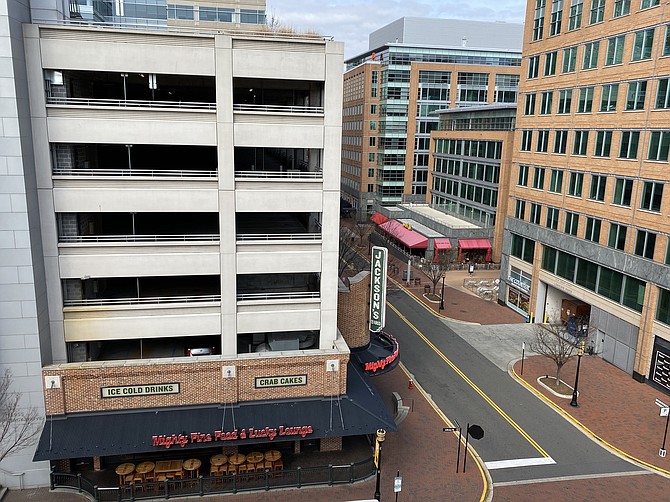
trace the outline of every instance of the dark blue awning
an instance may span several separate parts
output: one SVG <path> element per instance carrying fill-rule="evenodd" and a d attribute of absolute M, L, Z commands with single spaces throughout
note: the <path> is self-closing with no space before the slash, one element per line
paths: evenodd
<path fill-rule="evenodd" d="M 218 446 L 268 443 L 306 438 L 323 438 L 372 434 L 380 428 L 390 432 L 398 430 L 393 419 L 370 380 L 361 370 L 350 363 L 347 367 L 347 394 L 339 397 L 326 397 L 247 402 L 230 405 L 193 406 L 174 408 L 160 408 L 125 411 L 79 413 L 47 418 L 33 461 L 132 454 L 164 451 L 166 442 L 174 441 L 170 449 L 179 451 Z M 192 433 L 211 434 L 212 440 L 199 442 L 190 440 Z M 271 442 L 267 436 L 255 437 L 258 431 L 274 430 L 277 434 Z M 236 438 L 223 440 L 220 434 L 237 430 Z M 182 436 L 188 440 L 183 447 L 178 444 Z M 219 440 L 213 438 L 216 431 L 220 431 Z M 156 445 L 155 435 L 162 445 Z"/>

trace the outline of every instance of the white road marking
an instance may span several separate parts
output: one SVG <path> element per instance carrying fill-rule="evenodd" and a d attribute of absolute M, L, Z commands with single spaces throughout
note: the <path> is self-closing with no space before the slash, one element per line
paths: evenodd
<path fill-rule="evenodd" d="M 505 460 L 485 462 L 486 467 L 490 470 L 518 467 L 523 467 L 539 465 L 548 465 L 557 463 L 552 458 L 548 457 L 540 457 L 538 458 L 526 458 Z"/>

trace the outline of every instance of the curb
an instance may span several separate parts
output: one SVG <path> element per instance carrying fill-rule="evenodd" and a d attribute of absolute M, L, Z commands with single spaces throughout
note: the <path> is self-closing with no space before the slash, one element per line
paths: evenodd
<path fill-rule="evenodd" d="M 521 359 L 515 359 L 510 362 L 508 366 L 508 375 L 532 393 L 579 430 L 586 436 L 593 441 L 601 445 L 611 453 L 642 468 L 670 479 L 670 471 L 664 469 L 637 458 L 618 448 L 599 436 L 578 420 L 540 392 L 518 375 L 514 369 L 514 365 Z"/>
<path fill-rule="evenodd" d="M 480 498 L 480 502 L 491 502 L 493 499 L 493 482 L 489 472 L 480 456 L 470 441 L 468 444 L 468 450 L 474 459 L 482 477 L 484 488 Z M 401 361 L 398 365 L 407 376 L 412 379 L 414 387 L 419 391 L 443 422 L 449 427 L 454 427 L 453 423 L 442 411 L 433 400 L 430 394 L 426 392 L 420 384 L 416 380 L 411 372 L 410 372 Z M 461 444 L 465 445 L 465 438 L 461 437 Z M 456 436 L 456 431 L 452 433 Z"/>

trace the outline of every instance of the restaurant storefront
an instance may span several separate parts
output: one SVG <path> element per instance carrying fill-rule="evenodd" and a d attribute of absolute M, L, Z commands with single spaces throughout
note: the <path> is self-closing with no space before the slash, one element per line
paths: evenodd
<path fill-rule="evenodd" d="M 529 316 L 530 304 L 530 292 L 532 277 L 531 275 L 513 266 L 511 266 L 507 282 L 508 288 L 507 292 L 506 303 L 509 307 L 525 316 Z"/>

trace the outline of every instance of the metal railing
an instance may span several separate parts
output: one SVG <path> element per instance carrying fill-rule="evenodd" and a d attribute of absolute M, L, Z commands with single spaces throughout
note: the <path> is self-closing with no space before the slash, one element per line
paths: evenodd
<path fill-rule="evenodd" d="M 189 178 L 196 177 L 215 178 L 219 175 L 217 170 L 181 170 L 159 169 L 132 169 L 126 168 L 104 169 L 68 168 L 53 168 L 53 176 L 75 176 L 98 177 L 117 176 L 126 177 L 168 177 Z"/>
<path fill-rule="evenodd" d="M 110 306 L 125 305 L 140 305 L 186 303 L 193 303 L 202 302 L 215 303 L 221 301 L 221 295 L 202 295 L 200 296 L 182 296 L 160 297 L 124 298 L 75 299 L 68 299 L 64 300 L 64 307 Z M 316 299 L 320 298 L 320 292 L 266 292 L 262 293 L 251 293 L 237 294 L 236 301 L 280 300 L 289 300 Z"/>
<path fill-rule="evenodd" d="M 216 103 L 198 102 L 164 101 L 139 100 L 117 99 L 82 98 L 48 96 L 46 104 L 59 105 L 91 106 L 125 108 L 160 108 L 183 109 L 191 109 L 216 111 Z"/>
<path fill-rule="evenodd" d="M 204 476 L 181 480 L 168 480 L 156 482 L 134 483 L 126 484 L 116 487 L 101 487 L 92 483 L 81 474 L 58 473 L 51 471 L 51 490 L 57 488 L 75 490 L 79 493 L 86 492 L 97 502 L 130 501 L 153 499 L 164 499 L 199 496 L 207 494 L 217 494 L 245 492 L 310 486 L 350 484 L 370 478 L 376 471 L 372 457 L 361 462 L 342 465 L 332 465 L 304 468 L 287 469 L 279 471 L 267 470 L 246 475 Z"/>
<path fill-rule="evenodd" d="M 59 236 L 59 243 L 95 243 L 118 242 L 127 242 L 131 243 L 138 242 L 192 242 L 197 241 L 218 242 L 220 238 L 220 234 L 189 234 L 187 235 L 95 235 L 67 236 Z"/>
<path fill-rule="evenodd" d="M 323 114 L 325 108 L 321 107 L 291 105 L 282 105 L 248 104 L 233 104 L 233 111 L 255 112 L 274 113 L 308 114 Z"/>
<path fill-rule="evenodd" d="M 235 178 L 237 179 L 303 179 L 321 180 L 323 177 L 322 171 L 285 170 L 287 171 L 235 171 Z"/>
<path fill-rule="evenodd" d="M 100 306 L 129 305 L 164 304 L 208 302 L 211 303 L 221 301 L 221 295 L 202 295 L 198 296 L 183 296 L 161 297 L 125 298 L 111 298 L 89 299 L 68 299 L 64 300 L 64 307 Z"/>
<path fill-rule="evenodd" d="M 269 300 L 287 300 L 310 299 L 316 299 L 320 298 L 320 292 L 267 292 L 265 293 L 245 293 L 237 295 L 237 301 L 246 301 Z"/>
<path fill-rule="evenodd" d="M 295 234 L 237 234 L 236 239 L 238 242 L 255 241 L 276 241 L 280 240 L 301 241 L 311 241 L 320 240 L 322 236 L 320 233 L 299 233 Z"/>

